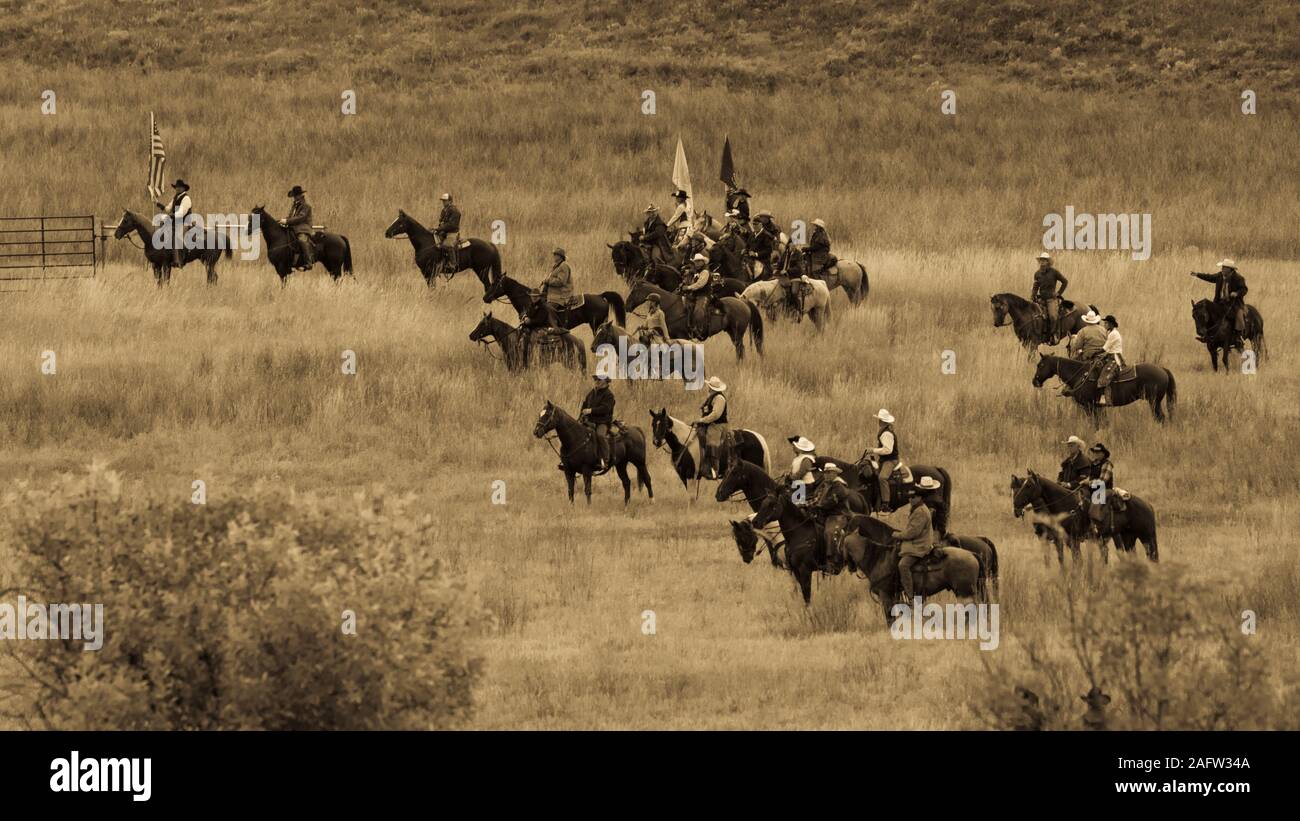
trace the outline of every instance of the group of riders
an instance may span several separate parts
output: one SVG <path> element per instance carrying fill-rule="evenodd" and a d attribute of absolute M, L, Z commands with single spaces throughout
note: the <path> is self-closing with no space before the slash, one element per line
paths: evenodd
<path fill-rule="evenodd" d="M 1054 345 L 1069 335 L 1067 348 L 1070 358 L 1090 364 L 1080 382 L 1065 388 L 1062 395 L 1069 396 L 1085 384 L 1094 383 L 1101 394 L 1096 404 L 1103 405 L 1112 404 L 1111 384 L 1126 366 L 1123 354 L 1123 338 L 1119 331 L 1119 321 L 1112 315 L 1101 316 L 1093 306 L 1080 317 L 1081 328 L 1071 336 L 1063 326 L 1061 309 L 1064 294 L 1069 282 L 1053 265 L 1051 255 L 1043 251 L 1038 257 L 1038 267 L 1032 278 L 1031 295 L 1043 318 L 1048 343 Z M 1236 269 L 1236 262 L 1225 258 L 1218 263 L 1218 271 L 1214 273 L 1191 272 L 1191 276 L 1215 284 L 1214 303 L 1222 308 L 1221 329 L 1232 344 L 1240 345 L 1246 329 L 1246 311 L 1244 298 L 1248 290 L 1245 279 Z"/>
<path fill-rule="evenodd" d="M 1097 442 L 1090 447 L 1078 436 L 1070 435 L 1065 443 L 1068 451 L 1066 457 L 1061 463 L 1057 481 L 1078 495 L 1083 508 L 1091 520 L 1104 530 L 1110 529 L 1103 525 L 1115 514 L 1124 512 L 1128 493 L 1115 486 L 1113 465 L 1110 452 L 1103 443 Z"/>

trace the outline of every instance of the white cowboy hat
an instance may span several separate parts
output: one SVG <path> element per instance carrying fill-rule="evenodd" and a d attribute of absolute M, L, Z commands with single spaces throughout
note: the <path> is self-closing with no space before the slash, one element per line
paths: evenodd
<path fill-rule="evenodd" d="M 701 261 L 707 263 L 709 258 L 699 252 L 692 257 L 692 261 Z"/>
<path fill-rule="evenodd" d="M 755 216 L 757 218 L 761 217 L 765 217 L 772 218 L 772 213 L 768 210 L 764 209 L 759 211 Z"/>
<path fill-rule="evenodd" d="M 725 217 L 731 217 L 738 216 L 740 212 L 736 210 L 732 209 L 725 212 Z"/>
<path fill-rule="evenodd" d="M 940 489 L 941 483 L 932 477 L 930 476 L 923 476 L 917 483 L 917 487 L 926 490 Z"/>
<path fill-rule="evenodd" d="M 1042 260 L 1046 260 L 1051 261 L 1051 255 L 1046 252 L 1038 254 L 1037 259 Z"/>
<path fill-rule="evenodd" d="M 1089 310 L 1086 314 L 1081 317 L 1081 319 L 1084 323 L 1091 324 L 1098 324 L 1101 322 L 1101 318 L 1094 310 Z"/>
<path fill-rule="evenodd" d="M 440 196 L 440 200 L 445 201 L 447 201 L 451 199 L 451 195 L 448 193 L 444 193 Z"/>
<path fill-rule="evenodd" d="M 828 462 L 827 464 L 823 466 L 822 471 L 824 473 L 839 473 L 843 471 L 839 466 L 832 462 Z"/>
<path fill-rule="evenodd" d="M 1229 268 L 1236 269 L 1235 263 L 1233 260 L 1226 258 L 1218 262 L 1218 266 L 1222 268 L 1224 267 Z"/>
<path fill-rule="evenodd" d="M 822 228 L 826 228 L 826 225 L 822 219 L 818 218 L 812 221 L 812 224 Z"/>
<path fill-rule="evenodd" d="M 654 204 L 652 203 L 645 208 L 645 213 L 651 213 L 656 212 L 660 209 Z"/>
<path fill-rule="evenodd" d="M 886 409 L 881 408 L 876 415 L 876 418 L 886 423 L 892 423 L 895 421 L 895 417 Z"/>
<path fill-rule="evenodd" d="M 1075 435 L 1070 435 L 1064 444 L 1076 444 L 1082 447 L 1086 445 L 1085 441 L 1079 437 Z"/>
<path fill-rule="evenodd" d="M 802 436 L 789 437 L 789 440 L 796 450 L 807 453 L 811 453 L 815 451 L 816 447 L 814 443 Z"/>
<path fill-rule="evenodd" d="M 708 378 L 705 383 L 706 387 L 713 391 L 721 393 L 726 391 L 727 385 L 719 378 L 715 376 Z"/>

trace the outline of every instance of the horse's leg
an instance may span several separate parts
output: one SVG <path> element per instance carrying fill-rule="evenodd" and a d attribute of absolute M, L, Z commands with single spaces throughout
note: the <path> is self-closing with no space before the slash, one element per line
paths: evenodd
<path fill-rule="evenodd" d="M 791 568 L 794 573 L 800 588 L 801 593 L 805 606 L 810 606 L 812 595 L 812 581 L 813 569 L 810 561 L 805 560 L 796 567 L 792 562 Z"/>
<path fill-rule="evenodd" d="M 590 506 L 591 502 L 591 495 L 592 475 L 589 467 L 588 469 L 583 472 L 584 488 L 584 492 L 587 504 Z"/>
<path fill-rule="evenodd" d="M 743 361 L 744 355 L 744 344 L 743 346 L 745 328 L 742 326 L 738 328 L 734 327 L 730 327 L 726 329 L 735 347 L 737 362 Z"/>
<path fill-rule="evenodd" d="M 565 475 L 567 486 L 568 499 L 572 505 L 574 503 L 575 487 L 575 473 L 566 468 L 565 471 Z"/>
<path fill-rule="evenodd" d="M 627 462 L 619 462 L 614 466 L 624 490 L 624 502 L 626 507 L 630 499 L 630 494 L 631 484 L 627 469 Z"/>
<path fill-rule="evenodd" d="M 1145 534 L 1140 538 L 1146 550 L 1147 558 L 1154 563 L 1158 563 L 1158 550 L 1156 533 L 1154 529 L 1149 534 Z"/>

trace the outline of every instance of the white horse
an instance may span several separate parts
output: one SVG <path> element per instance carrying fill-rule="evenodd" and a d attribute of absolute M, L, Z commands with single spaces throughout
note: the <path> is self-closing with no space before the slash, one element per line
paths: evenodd
<path fill-rule="evenodd" d="M 700 473 L 701 458 L 700 445 L 695 428 L 683 421 L 668 414 L 665 408 L 658 411 L 651 409 L 652 423 L 651 427 L 652 439 L 656 447 L 667 446 L 676 472 L 685 486 L 690 480 L 708 478 Z M 732 456 L 762 467 L 764 471 L 770 474 L 771 457 L 768 445 L 764 437 L 756 431 L 732 427 L 733 447 Z"/>
<path fill-rule="evenodd" d="M 793 291 L 797 321 L 801 321 L 804 313 L 810 317 L 818 331 L 822 331 L 829 320 L 831 311 L 830 290 L 825 282 L 804 276 L 791 280 L 791 287 Z M 768 310 L 769 316 L 782 309 L 792 309 L 786 293 L 778 280 L 763 280 L 750 285 L 742 292 L 742 296 L 760 307 Z"/>

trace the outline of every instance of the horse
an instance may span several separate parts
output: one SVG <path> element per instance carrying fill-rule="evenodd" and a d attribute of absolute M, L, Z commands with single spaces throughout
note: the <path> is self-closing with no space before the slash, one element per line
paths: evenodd
<path fill-rule="evenodd" d="M 715 490 L 715 500 L 720 503 L 730 501 L 738 493 L 743 494 L 743 501 L 749 505 L 752 512 L 746 519 L 731 521 L 733 535 L 742 559 L 747 564 L 751 562 L 759 549 L 758 542 L 761 538 L 768 551 L 772 566 L 779 568 L 786 567 L 778 555 L 784 544 L 778 524 L 770 523 L 761 530 L 755 529 L 752 523 L 768 493 L 775 485 L 767 470 L 758 465 L 739 458 L 731 463 Z"/>
<path fill-rule="evenodd" d="M 472 238 L 462 243 L 456 255 L 457 267 L 454 272 L 442 272 L 443 250 L 434 232 L 426 228 L 400 208 L 397 217 L 385 231 L 385 237 L 390 238 L 404 234 L 408 237 L 414 250 L 415 262 L 428 287 L 434 287 L 438 273 L 444 273 L 445 278 L 449 280 L 458 272 L 470 269 L 477 275 L 486 292 L 491 281 L 502 276 L 500 252 L 496 246 L 482 239 Z"/>
<path fill-rule="evenodd" d="M 629 282 L 654 276 L 660 276 L 680 282 L 678 269 L 670 264 L 659 262 L 651 263 L 650 257 L 646 256 L 639 244 L 625 239 L 613 244 L 605 243 L 611 250 L 611 256 L 615 272 L 619 277 Z"/>
<path fill-rule="evenodd" d="M 685 487 L 689 487 L 689 480 L 708 479 L 702 472 L 698 438 L 694 427 L 668 414 L 665 407 L 657 411 L 650 408 L 652 441 L 656 448 L 667 446 L 676 472 Z M 749 429 L 731 428 L 733 443 L 729 454 L 725 449 L 719 456 L 718 474 L 723 477 L 729 469 L 732 461 L 742 460 L 758 466 L 766 472 L 770 471 L 770 452 L 766 441 L 762 435 Z"/>
<path fill-rule="evenodd" d="M 1020 519 L 1026 507 L 1031 507 L 1042 521 L 1034 522 L 1035 536 L 1055 546 L 1060 566 L 1064 570 L 1064 546 L 1068 545 L 1077 564 L 1080 558 L 1080 542 L 1088 536 L 1090 525 L 1081 497 L 1087 489 L 1073 490 L 1029 471 L 1024 479 L 1012 474 L 1011 481 L 1013 515 Z M 1046 563 L 1050 566 L 1050 556 L 1045 556 Z M 1103 557 L 1106 548 L 1102 545 Z"/>
<path fill-rule="evenodd" d="M 849 562 L 860 572 L 866 575 L 872 593 L 882 605 L 886 626 L 892 625 L 894 618 L 892 611 L 897 604 L 913 605 L 902 599 L 903 592 L 898 570 L 899 550 L 894 546 L 893 537 L 898 531 L 887 523 L 867 515 L 850 517 L 847 526 L 857 532 L 861 538 L 845 544 Z M 923 599 L 947 590 L 970 604 L 986 601 L 985 575 L 981 561 L 976 555 L 960 547 L 938 546 L 930 555 L 912 567 L 913 594 Z"/>
<path fill-rule="evenodd" d="M 830 290 L 823 280 L 801 277 L 789 280 L 790 293 L 787 298 L 785 286 L 777 279 L 754 282 L 741 293 L 742 297 L 768 311 L 770 318 L 783 308 L 800 322 L 806 313 L 818 331 L 824 330 L 831 313 Z"/>
<path fill-rule="evenodd" d="M 897 510 L 909 503 L 909 494 L 901 492 L 901 489 L 891 488 L 890 501 L 887 509 L 882 499 L 877 474 L 870 461 L 853 464 L 853 471 L 859 477 L 863 494 L 867 501 L 871 512 L 880 512 L 889 513 Z M 913 479 L 912 489 L 922 478 L 931 477 L 940 483 L 940 492 L 945 511 L 951 511 L 952 481 L 949 473 L 945 468 L 927 465 L 908 465 Z"/>
<path fill-rule="evenodd" d="M 683 278 L 681 272 L 667 266 L 660 265 L 646 273 L 641 280 L 670 292 L 678 292 L 682 283 Z M 720 282 L 716 287 L 716 293 L 720 296 L 740 296 L 746 288 L 746 283 L 738 278 L 722 277 Z"/>
<path fill-rule="evenodd" d="M 267 249 L 266 257 L 280 278 L 282 287 L 286 286 L 288 276 L 292 273 L 297 249 L 297 239 L 293 231 L 284 226 L 260 205 L 252 209 L 251 214 L 256 217 Z M 335 283 L 339 282 L 343 274 L 354 275 L 349 241 L 345 235 L 322 231 L 314 233 L 312 240 L 317 249 L 316 262 L 324 266 Z M 248 229 L 252 233 L 251 217 Z"/>
<path fill-rule="evenodd" d="M 538 345 L 534 338 L 537 333 L 549 333 L 545 331 L 529 332 L 525 329 L 512 326 L 504 321 L 493 317 L 490 311 L 485 314 L 469 336 L 470 340 L 487 346 L 493 341 L 497 342 L 502 351 L 502 357 L 509 372 L 526 369 L 534 365 L 543 366 L 558 362 L 582 372 L 586 371 L 586 354 L 580 341 L 569 332 L 561 330 L 551 335 L 561 340 L 560 351 L 555 351 L 552 346 Z M 534 353 L 535 347 L 540 352 Z"/>
<path fill-rule="evenodd" d="M 747 478 L 758 486 L 762 501 L 751 522 L 752 527 L 760 530 L 773 521 L 778 522 L 784 543 L 786 563 L 800 590 L 805 606 L 811 605 L 812 597 L 812 576 L 815 571 L 831 572 L 835 569 L 828 566 L 824 549 L 821 524 L 795 505 L 790 498 L 790 491 L 763 473 L 761 481 L 755 467 L 746 471 Z M 717 492 L 720 497 L 727 483 L 721 483 Z M 742 470 L 742 463 L 737 462 L 736 470 Z"/>
<path fill-rule="evenodd" d="M 805 275 L 825 282 L 829 290 L 843 289 L 853 307 L 859 305 L 867 298 L 869 291 L 869 278 L 864 266 L 860 263 L 838 258 L 833 266 L 824 271 L 816 272 L 811 271 L 806 254 L 793 246 L 786 246 L 777 265 L 779 274 L 793 279 Z"/>
<path fill-rule="evenodd" d="M 1001 327 L 1008 324 L 1012 325 L 1017 338 L 1026 349 L 1053 342 L 1046 328 L 1045 317 L 1038 305 L 1016 294 L 1003 292 L 992 296 L 990 300 L 994 327 Z M 1066 338 L 1078 332 L 1083 326 L 1082 318 L 1086 312 L 1086 308 L 1076 307 L 1073 301 L 1061 300 L 1059 326 L 1064 332 Z"/>
<path fill-rule="evenodd" d="M 1206 345 L 1213 369 L 1218 372 L 1218 351 L 1222 351 L 1223 371 L 1228 372 L 1230 350 L 1235 348 L 1240 356 L 1244 356 L 1243 343 L 1230 323 L 1224 321 L 1227 313 L 1226 307 L 1209 299 L 1192 301 L 1192 316 L 1195 326 L 1197 340 Z M 1246 305 L 1245 330 L 1242 336 L 1249 341 L 1257 363 L 1262 363 L 1265 354 L 1264 326 L 1261 313 L 1252 305 Z"/>
<path fill-rule="evenodd" d="M 670 349 L 666 351 L 647 346 L 647 371 L 633 378 L 668 379 L 675 376 L 687 381 L 703 377 L 702 368 L 702 353 L 696 353 L 701 373 L 693 374 L 688 372 L 685 352 L 688 346 L 698 346 L 702 344 L 691 340 L 668 340 L 669 345 L 676 346 L 676 350 Z M 595 330 L 590 348 L 593 353 L 599 353 L 602 346 L 607 345 L 614 349 L 618 348 L 620 338 L 627 338 L 626 344 L 630 353 L 632 345 L 643 344 L 624 327 L 611 320 L 603 323 Z M 663 367 L 666 359 L 667 367 Z"/>
<path fill-rule="evenodd" d="M 133 232 L 141 239 L 146 261 L 151 267 L 158 287 L 170 283 L 171 269 L 174 264 L 173 250 L 169 247 L 157 247 L 153 235 L 169 223 L 164 223 L 157 227 L 140 215 L 125 209 L 113 236 L 117 241 Z M 232 243 L 226 234 L 209 229 L 205 231 L 201 247 L 194 248 L 184 241 L 186 236 L 182 227 L 181 266 L 193 260 L 202 260 L 208 285 L 217 285 L 216 265 L 223 253 L 229 259 L 232 255 Z"/>
<path fill-rule="evenodd" d="M 751 345 L 759 355 L 763 355 L 763 321 L 756 305 L 741 298 L 733 297 L 723 297 L 719 301 L 724 313 L 720 316 L 710 312 L 705 329 L 706 338 L 719 333 L 726 333 L 734 346 L 737 360 L 744 360 L 744 332 L 749 331 Z M 631 289 L 625 301 L 627 310 L 632 312 L 643 303 L 650 294 L 658 293 L 670 335 L 676 338 L 688 338 L 686 306 L 683 297 L 645 282 L 638 282 Z"/>
<path fill-rule="evenodd" d="M 725 225 L 711 216 L 709 212 L 706 210 L 695 214 L 692 224 L 693 231 L 703 234 L 712 242 L 717 242 L 720 238 Z"/>
<path fill-rule="evenodd" d="M 583 477 L 586 503 L 591 504 L 591 480 L 598 462 L 598 456 L 594 432 L 585 425 L 572 417 L 548 399 L 534 428 L 534 436 L 539 439 L 544 438 L 548 432 L 554 431 L 560 442 L 560 469 L 565 473 L 569 502 L 574 503 L 575 476 L 580 473 Z M 611 429 L 609 447 L 611 466 L 616 470 L 624 491 L 624 505 L 629 503 L 631 486 L 627 468 L 629 464 L 636 466 L 638 490 L 644 488 L 649 498 L 653 499 L 652 481 L 646 465 L 645 435 L 639 427 L 628 427 L 621 436 L 615 436 Z"/>
<path fill-rule="evenodd" d="M 737 254 L 726 243 L 714 243 L 709 249 L 707 256 L 709 270 L 721 272 L 724 277 L 740 280 L 744 284 L 751 283 L 754 279 L 754 269 L 746 262 L 752 258 L 745 253 Z"/>
<path fill-rule="evenodd" d="M 1118 407 L 1146 398 L 1156 420 L 1162 423 L 1172 416 L 1177 399 L 1176 382 L 1172 372 L 1162 366 L 1140 363 L 1135 367 L 1135 378 L 1111 382 L 1111 396 L 1108 405 L 1098 405 L 1097 401 L 1103 394 L 1094 380 L 1083 381 L 1091 365 L 1071 358 L 1040 353 L 1040 357 L 1032 383 L 1038 389 L 1054 375 L 1071 388 L 1071 399 L 1086 409 L 1096 425 L 1101 409 L 1108 407 Z M 1163 400 L 1165 409 L 1160 408 Z"/>
<path fill-rule="evenodd" d="M 554 316 L 554 326 L 569 330 L 585 323 L 594 332 L 608 318 L 612 309 L 617 322 L 621 324 L 627 322 L 622 295 L 612 290 L 596 294 L 586 293 L 581 295 L 581 304 L 559 312 L 548 302 L 546 307 Z M 482 299 L 484 303 L 490 303 L 503 298 L 507 299 L 517 312 L 521 320 L 527 317 L 534 304 L 538 301 L 536 293 L 522 283 L 503 273 L 488 286 Z"/>

